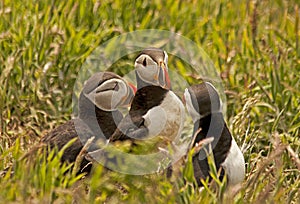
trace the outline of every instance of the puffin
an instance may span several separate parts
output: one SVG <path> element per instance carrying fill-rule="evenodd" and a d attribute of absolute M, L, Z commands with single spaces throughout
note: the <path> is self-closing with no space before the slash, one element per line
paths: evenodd
<path fill-rule="evenodd" d="M 60 150 L 70 141 L 75 138 L 76 138 L 70 147 L 66 148 L 61 158 L 61 163 L 66 162 L 70 163 L 75 161 L 87 140 L 95 136 L 93 143 L 87 151 L 91 151 L 100 147 L 94 143 L 100 142 L 105 143 L 108 138 L 113 134 L 123 117 L 122 113 L 117 108 L 121 106 L 129 106 L 133 98 L 136 89 L 133 85 L 128 83 L 115 73 L 109 72 L 98 72 L 88 79 L 85 83 L 79 97 L 78 104 L 79 113 L 77 118 L 72 119 L 54 129 L 48 133 L 41 139 L 41 143 L 49 147 L 48 150 L 51 149 L 56 148 Z M 89 173 L 92 166 L 86 158 L 83 159 L 80 165 L 80 169 L 78 173 L 84 172 Z"/>
<path fill-rule="evenodd" d="M 109 140 L 111 142 L 132 138 L 133 139 L 145 139 L 159 135 L 163 137 L 165 136 L 170 141 L 180 134 L 185 118 L 185 109 L 183 104 L 179 98 L 171 89 L 171 84 L 168 72 L 168 54 L 163 49 L 151 47 L 141 51 L 136 58 L 134 64 L 137 81 L 137 91 L 133 99 L 129 112 L 126 117 L 122 120 L 114 134 L 113 134 Z"/>
<path fill-rule="evenodd" d="M 170 147 L 174 147 L 174 144 L 181 134 L 184 125 L 185 117 L 185 107 L 180 99 L 171 89 L 171 85 L 169 77 L 167 64 L 168 56 L 166 52 L 158 48 L 146 48 L 136 57 L 135 64 L 135 69 L 137 81 L 137 91 L 132 101 L 129 112 L 120 123 L 114 133 L 109 139 L 109 143 L 114 143 L 118 141 L 122 141 L 127 140 L 131 141 L 134 146 L 144 140 L 147 140 L 146 144 L 152 146 L 156 152 L 163 152 Z M 167 172 L 167 177 L 171 174 Z M 147 154 L 149 153 L 147 149 Z"/>
<path fill-rule="evenodd" d="M 185 109 L 183 104 L 179 98 L 171 89 L 171 85 L 168 72 L 168 56 L 166 52 L 159 48 L 150 47 L 143 50 L 139 53 L 135 60 L 135 69 L 137 85 L 137 91 L 134 97 L 128 114 L 120 123 L 116 130 L 109 140 L 111 142 L 128 139 L 147 139 L 159 135 L 166 138 L 168 141 L 172 141 L 181 132 L 185 118 Z"/>
<path fill-rule="evenodd" d="M 153 86 L 160 86 L 166 89 L 171 89 L 171 85 L 168 72 L 168 57 L 167 52 L 163 50 L 158 48 L 151 47 L 143 50 L 139 53 L 135 60 L 135 65 L 134 63 L 136 76 L 137 85 L 137 89 L 141 89 L 142 87 L 155 85 Z"/>
<path fill-rule="evenodd" d="M 207 144 L 195 154 L 192 159 L 194 172 L 194 176 L 197 182 L 198 186 L 203 186 L 201 180 L 212 179 L 210 175 L 210 170 L 207 159 L 207 153 L 212 153 L 217 170 L 221 172 L 219 178 L 221 181 L 226 173 L 228 185 L 235 185 L 240 183 L 244 180 L 245 174 L 245 164 L 244 157 L 234 138 L 231 134 L 224 119 L 222 111 L 222 103 L 215 87 L 210 82 L 203 82 L 203 83 L 195 85 L 185 89 L 184 98 L 188 112 L 192 118 L 194 125 L 193 135 L 196 137 L 192 145 L 195 146 L 205 139 L 211 139 L 210 148 Z"/>

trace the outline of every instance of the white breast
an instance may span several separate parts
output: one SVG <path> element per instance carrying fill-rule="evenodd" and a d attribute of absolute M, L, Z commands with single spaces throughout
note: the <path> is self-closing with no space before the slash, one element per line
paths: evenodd
<path fill-rule="evenodd" d="M 236 143 L 236 142 L 233 137 L 230 149 L 226 159 L 225 160 L 222 164 L 222 166 L 227 174 L 228 182 L 229 185 L 234 185 L 240 183 L 244 180 L 245 174 L 245 164 L 244 157 L 240 149 Z"/>
<path fill-rule="evenodd" d="M 163 101 L 160 105 L 153 108 L 146 113 L 143 117 L 145 120 L 145 124 L 149 130 L 149 136 L 155 136 L 157 135 L 165 137 L 172 141 L 178 136 L 180 136 L 184 124 L 185 118 L 185 109 L 183 104 L 179 98 L 170 90 L 166 95 L 165 99 Z"/>
<path fill-rule="evenodd" d="M 164 109 L 160 106 L 156 106 L 148 111 L 143 117 L 145 120 L 145 126 L 148 128 L 149 132 L 147 139 L 150 137 L 153 137 L 159 134 L 160 134 L 165 127 L 167 120 L 167 114 Z"/>

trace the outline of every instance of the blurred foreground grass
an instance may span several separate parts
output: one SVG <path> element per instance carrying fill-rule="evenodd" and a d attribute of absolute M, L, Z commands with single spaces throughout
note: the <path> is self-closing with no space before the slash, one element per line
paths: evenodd
<path fill-rule="evenodd" d="M 300 164 L 299 160 L 300 146 L 300 48 L 299 43 L 300 29 L 299 17 L 300 13 L 298 1 L 236 1 L 177 1 L 173 0 L 145 2 L 101 1 L 92 0 L 78 1 L 58 1 L 52 0 L 32 1 L 2 0 L 0 6 L 0 170 L 14 163 L 16 176 L 1 178 L 0 202 L 52 202 L 59 203 L 70 202 L 74 199 L 80 202 L 107 202 L 172 203 L 176 202 L 191 203 L 218 203 L 221 199 L 225 202 L 250 203 L 300 203 Z M 96 168 L 91 178 L 81 180 L 70 173 L 63 174 L 68 167 L 58 168 L 58 157 L 49 156 L 46 164 L 44 155 L 36 155 L 35 162 L 20 161 L 21 156 L 38 142 L 42 135 L 70 118 L 72 111 L 72 96 L 73 86 L 82 63 L 97 46 L 113 37 L 126 32 L 149 28 L 168 30 L 182 34 L 195 42 L 204 49 L 213 61 L 223 80 L 227 96 L 227 115 L 228 123 L 238 143 L 243 149 L 247 165 L 247 177 L 241 187 L 224 193 L 223 184 L 218 184 L 216 188 L 201 190 L 194 188 L 189 163 L 181 170 L 187 182 L 183 183 L 183 178 L 174 179 L 170 182 L 160 175 L 136 176 L 108 172 L 100 166 Z M 197 73 L 187 72 L 183 75 L 197 77 Z"/>

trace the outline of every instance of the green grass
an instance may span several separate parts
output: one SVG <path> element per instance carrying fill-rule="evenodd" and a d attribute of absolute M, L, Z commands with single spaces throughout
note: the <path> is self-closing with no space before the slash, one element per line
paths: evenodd
<path fill-rule="evenodd" d="M 128 3 L 118 0 L 53 1 L 55 0 L 32 1 L 2 0 L 0 4 L 0 164 L 0 170 L 12 164 L 15 169 L 15 177 L 0 178 L 0 203 L 31 202 L 41 202 L 70 203 L 74 199 L 80 202 L 103 202 L 114 203 L 118 201 L 126 203 L 132 202 L 145 203 L 197 203 L 201 202 L 214 203 L 224 202 L 249 203 L 300 203 L 300 163 L 298 158 L 300 153 L 300 51 L 299 41 L 300 31 L 300 14 L 299 1 L 240 1 L 236 0 L 208 1 L 178 1 L 172 0 L 147 2 L 143 1 Z M 182 175 L 169 181 L 162 175 L 133 176 L 109 172 L 98 165 L 90 178 L 81 179 L 70 172 L 65 173 L 69 166 L 58 167 L 59 156 L 38 154 L 33 158 L 23 160 L 19 159 L 34 146 L 44 134 L 70 118 L 72 111 L 72 93 L 77 74 L 85 60 L 96 47 L 115 36 L 140 29 L 162 29 L 179 33 L 196 42 L 210 56 L 221 76 L 227 95 L 227 121 L 238 143 L 242 147 L 246 161 L 246 178 L 241 187 L 228 192 L 224 190 L 224 183 L 216 182 L 216 187 L 206 188 L 201 191 L 193 186 L 190 162 L 187 162 L 185 168 L 181 168 Z M 51 66 L 45 74 L 43 71 L 45 65 L 51 62 Z M 180 62 L 173 61 L 170 57 L 170 68 Z M 187 77 L 194 73 L 180 71 Z M 126 63 L 121 64 L 127 70 L 131 67 Z"/>

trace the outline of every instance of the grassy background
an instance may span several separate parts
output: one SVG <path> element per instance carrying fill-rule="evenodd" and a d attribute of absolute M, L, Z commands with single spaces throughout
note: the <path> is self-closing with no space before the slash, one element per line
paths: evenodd
<path fill-rule="evenodd" d="M 300 13 L 298 0 L 286 1 L 277 0 L 273 1 L 181 1 L 172 0 L 147 2 L 143 1 L 127 3 L 120 0 L 107 0 L 57 1 L 53 0 L 33 1 L 1 0 L 0 5 L 0 164 L 0 170 L 14 162 L 15 176 L 1 178 L 0 202 L 51 202 L 58 203 L 71 202 L 74 197 L 79 202 L 130 202 L 134 201 L 152 203 L 175 202 L 198 203 L 199 201 L 217 203 L 218 201 L 244 203 L 254 202 L 279 203 L 300 203 L 300 163 L 298 158 L 300 150 L 299 130 L 300 126 L 300 48 L 299 44 L 300 28 L 299 17 Z M 122 175 L 104 170 L 100 165 L 91 178 L 82 180 L 70 173 L 64 174 L 64 170 L 70 167 L 58 168 L 58 157 L 35 155 L 35 163 L 19 159 L 39 140 L 42 135 L 70 118 L 72 111 L 72 92 L 77 73 L 85 59 L 97 46 L 113 37 L 126 32 L 149 28 L 168 30 L 182 34 L 195 42 L 205 50 L 213 61 L 223 80 L 227 96 L 227 113 L 228 123 L 239 145 L 243 147 L 246 163 L 247 176 L 242 186 L 229 192 L 224 192 L 224 183 L 217 184 L 215 188 L 201 190 L 193 187 L 190 162 L 181 171 L 184 175 L 167 182 L 162 175 L 138 176 Z M 42 71 L 49 65 L 47 73 Z M 183 177 L 188 181 L 183 183 Z"/>

